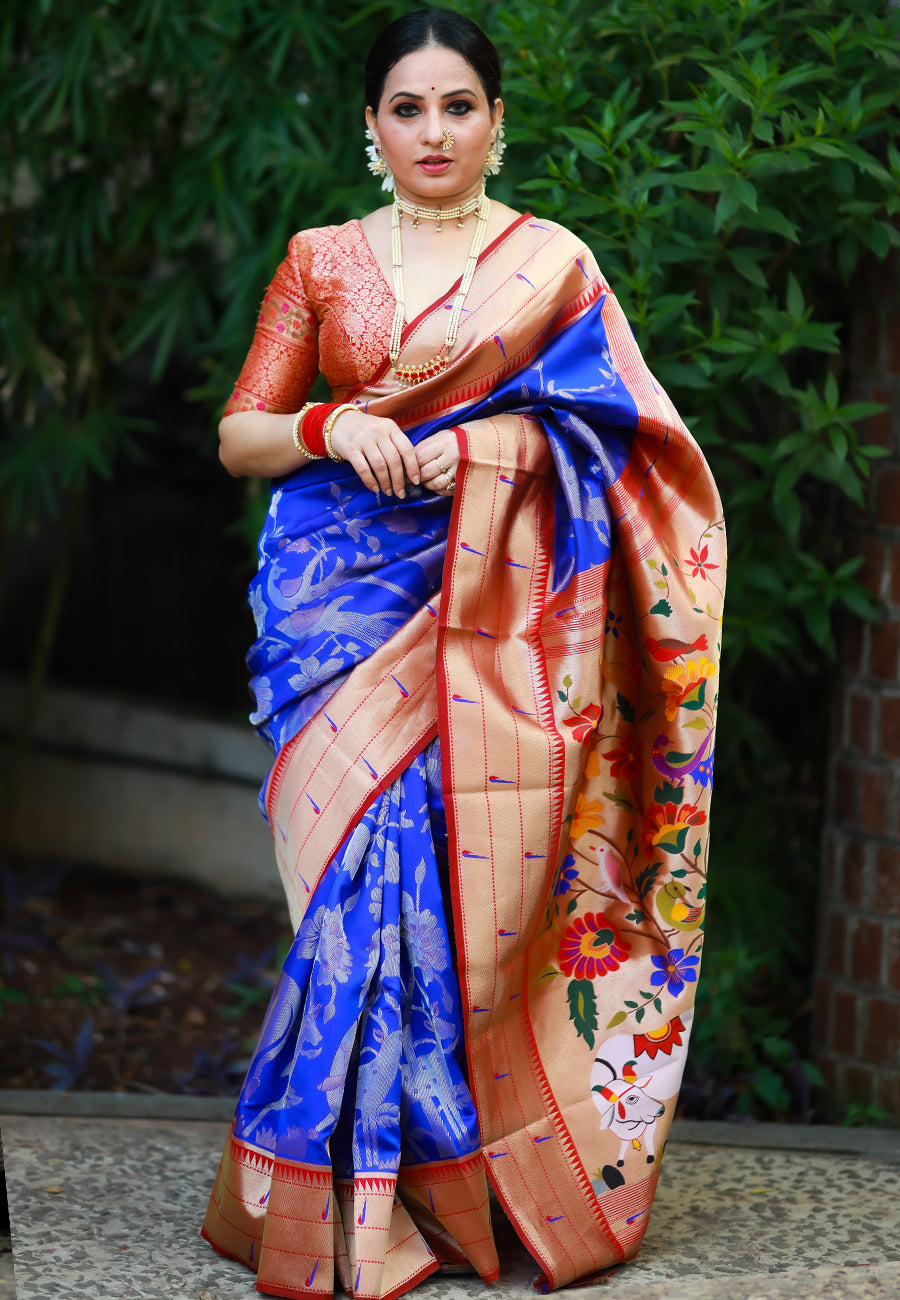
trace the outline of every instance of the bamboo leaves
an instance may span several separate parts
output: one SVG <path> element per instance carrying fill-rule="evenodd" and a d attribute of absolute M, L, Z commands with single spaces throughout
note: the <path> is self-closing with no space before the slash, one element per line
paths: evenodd
<path fill-rule="evenodd" d="M 508 48 L 507 98 L 518 151 L 541 210 L 582 232 L 626 309 L 642 348 L 709 454 L 724 496 L 731 537 L 729 657 L 733 664 L 745 651 L 783 657 L 786 647 L 803 664 L 810 636 L 819 648 L 832 650 L 831 613 L 840 604 L 872 614 L 874 607 L 843 562 L 838 531 L 819 526 L 831 493 L 860 504 L 873 451 L 859 425 L 876 407 L 841 401 L 832 359 L 846 343 L 844 286 L 866 254 L 883 257 L 900 243 L 894 218 L 900 207 L 900 122 L 895 91 L 900 12 L 867 0 L 848 16 L 840 7 L 758 0 L 744 5 L 612 1 L 597 11 L 556 2 L 541 5 L 542 46 L 526 41 L 533 5 L 519 6 Z M 759 614 L 757 577 L 767 569 L 783 595 L 765 606 L 766 633 L 761 642 L 757 618 L 740 607 L 745 594 Z M 555 102 L 556 117 L 529 106 L 537 92 L 542 103 Z M 586 106 L 577 101 L 574 87 L 590 92 Z M 751 582 L 741 578 L 744 564 L 753 565 Z"/>

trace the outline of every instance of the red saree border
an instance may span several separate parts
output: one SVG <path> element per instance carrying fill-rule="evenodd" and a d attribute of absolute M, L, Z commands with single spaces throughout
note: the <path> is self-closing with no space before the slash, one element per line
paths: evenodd
<path fill-rule="evenodd" d="M 534 896 L 546 893 L 556 868 L 572 764 L 582 751 L 559 733 L 542 638 L 558 634 L 548 627 L 548 589 L 552 549 L 553 459 L 538 421 L 506 415 L 456 427 L 461 449 L 438 633 L 438 711 L 451 861 L 451 893 L 459 957 L 470 1081 L 481 1124 L 488 1175 L 520 1237 L 550 1280 L 560 1283 L 626 1257 L 596 1197 L 565 1118 L 543 1070 L 527 1007 L 530 949 L 535 925 Z M 494 709 L 482 759 L 475 711 Z M 483 765 L 485 782 L 501 781 L 500 791 L 484 785 L 484 806 L 472 804 Z M 506 768 L 495 769 L 497 745 L 514 745 Z M 505 646 L 521 637 L 527 644 L 527 669 L 517 662 L 517 650 Z M 464 799 L 469 819 L 463 844 L 456 804 Z M 517 712 L 536 719 L 540 730 L 521 731 Z M 519 835 L 513 830 L 513 786 L 518 791 Z M 521 575 L 512 588 L 503 566 L 511 564 Z M 462 733 L 452 710 L 468 706 Z M 478 637 L 490 637 L 497 645 L 492 658 Z M 483 609 L 489 609 L 498 622 L 483 622 Z M 497 952 L 492 976 L 487 952 Z M 513 946 L 500 952 L 497 935 Z M 486 450 L 479 456 L 478 439 L 486 439 Z"/>
<path fill-rule="evenodd" d="M 452 412 L 483 397 L 507 377 L 525 367 L 550 341 L 608 291 L 603 281 L 596 281 L 569 303 L 540 331 L 531 338 L 527 344 L 473 380 L 462 380 L 450 396 L 449 405 L 442 399 L 435 399 L 412 410 L 403 423 L 415 424 L 446 409 Z M 471 354 L 461 359 L 461 365 L 472 360 Z M 562 268 L 561 275 L 570 268 Z"/>
<path fill-rule="evenodd" d="M 451 1262 L 470 1261 L 485 1282 L 498 1279 L 499 1265 L 491 1229 L 488 1188 L 481 1151 L 421 1165 L 401 1165 L 397 1171 L 360 1171 L 351 1178 L 336 1177 L 328 1167 L 269 1154 L 235 1136 L 233 1125 L 210 1199 L 201 1235 L 220 1253 L 258 1271 L 257 1291 L 285 1297 L 321 1297 L 334 1291 L 336 1281 L 355 1300 L 390 1300 L 439 1268 L 441 1256 Z"/>
<path fill-rule="evenodd" d="M 264 795 L 280 874 L 286 891 L 295 930 L 332 858 L 355 823 L 437 733 L 437 711 L 433 668 L 440 597 L 439 592 L 357 668 L 295 738 L 284 746 L 272 767 Z M 370 726 L 372 713 L 381 720 L 375 729 Z M 363 725 L 364 714 L 369 714 L 369 725 Z"/>

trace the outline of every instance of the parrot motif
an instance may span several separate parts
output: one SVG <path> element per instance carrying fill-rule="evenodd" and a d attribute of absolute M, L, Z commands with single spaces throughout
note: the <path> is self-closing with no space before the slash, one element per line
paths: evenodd
<path fill-rule="evenodd" d="M 667 923 L 679 931 L 688 932 L 697 930 L 702 926 L 705 918 L 705 905 L 695 906 L 685 901 L 687 890 L 681 880 L 673 879 L 662 886 L 657 893 L 655 900 L 656 907 Z"/>

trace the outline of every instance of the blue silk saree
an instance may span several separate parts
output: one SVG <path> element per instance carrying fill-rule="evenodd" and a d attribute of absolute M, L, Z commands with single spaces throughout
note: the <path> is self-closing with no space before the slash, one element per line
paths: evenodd
<path fill-rule="evenodd" d="M 686 1055 L 703 934 L 724 565 L 724 533 L 716 490 L 702 455 L 641 357 L 615 298 L 586 248 L 562 227 L 524 215 L 482 252 L 450 366 L 414 389 L 397 385 L 386 361 L 392 299 L 357 223 L 297 235 L 264 300 L 255 341 L 229 409 L 298 410 L 320 364 L 338 397 L 396 420 L 413 440 L 454 428 L 462 454 L 452 501 L 413 488 L 403 501 L 368 491 L 347 465 L 319 461 L 275 484 L 250 595 L 259 635 L 250 653 L 257 726 L 276 754 L 262 797 L 297 934 L 264 1022 L 211 1196 L 203 1233 L 216 1248 L 257 1270 L 259 1291 L 284 1296 L 346 1294 L 388 1300 L 440 1267 L 472 1267 L 487 1282 L 499 1277 L 488 1204 L 489 1181 L 541 1271 L 540 1288 L 555 1288 L 635 1255 L 646 1227 Z M 455 287 L 405 328 L 404 362 L 436 353 Z"/>

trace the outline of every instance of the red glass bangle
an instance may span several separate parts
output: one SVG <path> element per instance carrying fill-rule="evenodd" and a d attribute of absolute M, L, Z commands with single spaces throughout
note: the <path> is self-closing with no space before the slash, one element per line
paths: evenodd
<path fill-rule="evenodd" d="M 303 418 L 300 432 L 304 444 L 315 456 L 324 457 L 328 454 L 324 440 L 324 424 L 329 415 L 340 405 L 336 403 L 319 403 L 312 407 Z"/>

